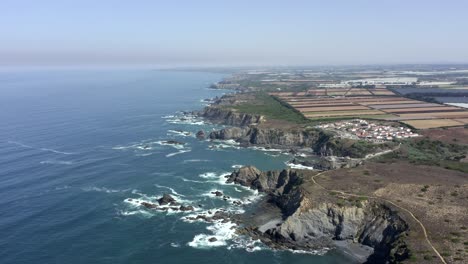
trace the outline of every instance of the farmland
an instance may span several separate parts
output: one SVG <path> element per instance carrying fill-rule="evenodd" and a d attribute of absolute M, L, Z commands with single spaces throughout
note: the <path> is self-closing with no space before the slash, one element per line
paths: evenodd
<path fill-rule="evenodd" d="M 389 121 L 399 121 L 418 129 L 423 129 L 443 127 L 462 126 L 467 125 L 468 115 L 468 110 L 459 107 L 427 102 L 399 96 L 389 90 L 380 88 L 367 89 L 365 88 L 314 88 L 304 92 L 292 93 L 294 92 L 274 92 L 269 94 L 286 103 L 310 120 L 335 120 L 341 117 L 346 119 L 355 117 L 360 118 L 388 120 Z"/>

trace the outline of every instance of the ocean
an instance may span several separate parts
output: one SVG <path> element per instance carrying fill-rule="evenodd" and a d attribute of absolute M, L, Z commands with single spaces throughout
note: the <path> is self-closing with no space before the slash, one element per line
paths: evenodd
<path fill-rule="evenodd" d="M 113 69 L 109 70 L 82 70 L 0 71 L 0 263 L 16 263 L 252 263 L 353 263 L 348 257 L 334 250 L 322 256 L 288 251 L 274 251 L 251 239 L 234 234 L 231 223 L 206 223 L 187 220 L 186 216 L 218 208 L 241 212 L 262 198 L 259 193 L 235 185 L 225 184 L 223 176 L 241 165 L 254 165 L 261 169 L 282 169 L 291 156 L 249 148 L 241 148 L 232 142 L 213 142 L 197 140 L 194 135 L 200 129 L 207 131 L 221 127 L 193 118 L 185 118 L 180 111 L 200 110 L 206 103 L 203 99 L 219 96 L 226 92 L 207 89 L 208 85 L 223 78 L 221 73 Z M 147 210 L 137 204 L 142 201 L 154 202 L 166 192 L 182 203 L 197 206 L 197 212 L 185 212 Z M 239 208 L 215 197 L 211 192 L 218 190 L 249 205 Z M 185 144 L 171 144 L 168 140 L 178 141 Z M 214 243 L 207 240 L 212 237 L 218 238 Z"/>

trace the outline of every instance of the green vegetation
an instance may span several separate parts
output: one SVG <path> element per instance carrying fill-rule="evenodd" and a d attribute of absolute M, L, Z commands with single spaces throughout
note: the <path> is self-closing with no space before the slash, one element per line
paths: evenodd
<path fill-rule="evenodd" d="M 345 205 L 346 201 L 343 199 L 341 198 L 336 202 L 337 206 L 342 207 Z"/>
<path fill-rule="evenodd" d="M 380 162 L 391 162 L 396 159 L 403 159 L 415 164 L 430 165 L 437 166 L 468 173 L 468 163 L 460 162 L 468 152 L 468 147 L 463 145 L 451 144 L 445 143 L 440 141 L 436 141 L 425 138 L 424 139 L 403 141 L 400 150 L 382 156 L 376 159 Z"/>
<path fill-rule="evenodd" d="M 304 116 L 288 105 L 284 103 L 277 100 L 273 97 L 264 92 L 254 92 L 255 101 L 228 107 L 243 113 L 263 115 L 268 119 L 283 120 L 291 122 L 301 124 L 309 122 Z"/>
<path fill-rule="evenodd" d="M 259 74 L 257 75 L 253 75 L 248 78 L 235 81 L 242 87 L 248 88 L 251 91 L 276 92 L 280 89 L 285 89 L 290 92 L 299 92 L 308 90 L 313 83 L 305 83 L 299 82 L 295 83 L 293 82 L 285 83 L 281 83 L 281 79 L 276 82 L 265 82 L 261 80 L 266 79 L 270 79 L 271 77 L 265 74 Z"/>

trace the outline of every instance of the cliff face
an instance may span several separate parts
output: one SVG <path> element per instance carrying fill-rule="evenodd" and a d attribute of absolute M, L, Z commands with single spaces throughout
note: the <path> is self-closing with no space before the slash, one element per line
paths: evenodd
<path fill-rule="evenodd" d="M 263 172 L 252 166 L 247 166 L 235 171 L 228 177 L 227 182 L 230 183 L 232 182 L 264 192 L 276 195 L 281 195 L 284 191 L 288 192 L 292 187 L 300 183 L 300 179 L 295 171 L 291 170 L 273 171 L 269 171 Z"/>
<path fill-rule="evenodd" d="M 408 226 L 398 215 L 397 213 L 382 203 L 365 201 L 358 205 L 340 205 L 335 202 L 322 199 L 315 199 L 314 195 L 307 192 L 302 188 L 302 178 L 296 171 L 292 170 L 262 172 L 253 167 L 245 167 L 236 171 L 229 176 L 228 181 L 238 183 L 270 194 L 270 199 L 283 211 L 283 221 L 261 232 L 255 229 L 259 239 L 272 247 L 300 249 L 307 250 L 330 244 L 332 240 L 351 240 L 374 248 L 374 252 L 368 259 L 368 263 L 392 263 L 408 257 L 408 252 L 402 238 Z"/>
<path fill-rule="evenodd" d="M 241 128 L 232 127 L 228 128 L 225 128 L 218 131 L 214 131 L 210 133 L 209 138 L 214 139 L 227 140 L 232 139 L 239 142 L 257 145 L 263 145 L 289 147 L 312 147 L 318 140 L 319 135 L 316 130 L 310 132 L 302 130 L 285 130 L 277 128 L 267 128 L 249 127 Z"/>
<path fill-rule="evenodd" d="M 352 160 L 365 158 L 369 154 L 381 152 L 395 147 L 395 143 L 391 142 L 380 144 L 376 144 L 360 140 L 351 140 L 338 138 L 326 132 L 314 129 L 305 129 L 301 128 L 291 129 L 285 129 L 274 127 L 265 128 L 265 127 L 250 126 L 248 127 L 230 127 L 222 129 L 218 131 L 214 131 L 209 134 L 209 139 L 231 140 L 250 145 L 258 145 L 271 147 L 288 149 L 293 148 L 311 148 L 315 154 L 324 157 L 336 157 L 324 159 L 317 167 L 327 169 L 333 169 L 345 167 L 352 167 L 358 165 L 361 160 Z"/>
<path fill-rule="evenodd" d="M 254 115 L 234 112 L 234 111 L 228 109 L 224 109 L 220 107 L 213 107 L 209 106 L 204 108 L 203 110 L 197 113 L 200 116 L 208 119 L 213 122 L 233 126 L 241 126 L 241 127 L 260 123 L 264 121 L 264 117 L 260 115 Z"/>

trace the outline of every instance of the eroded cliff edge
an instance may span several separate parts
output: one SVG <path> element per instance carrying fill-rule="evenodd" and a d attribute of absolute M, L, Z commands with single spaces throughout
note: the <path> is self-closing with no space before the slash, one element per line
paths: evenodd
<path fill-rule="evenodd" d="M 390 206 L 382 202 L 359 199 L 352 201 L 345 201 L 337 197 L 326 194 L 310 181 L 311 174 L 294 170 L 270 171 L 263 172 L 252 166 L 237 169 L 226 180 L 266 193 L 266 199 L 269 206 L 275 206 L 281 211 L 281 215 L 260 220 L 254 220 L 244 221 L 247 225 L 240 231 L 262 241 L 271 248 L 302 250 L 318 250 L 325 247 L 334 247 L 337 241 L 345 241 L 371 247 L 373 251 L 364 262 L 369 263 L 396 263 L 409 257 L 409 251 L 404 239 L 409 227 L 397 211 Z M 257 214 L 262 215 L 262 207 Z"/>
<path fill-rule="evenodd" d="M 236 112 L 235 110 L 223 107 L 223 102 L 220 98 L 214 105 L 205 108 L 195 114 L 212 122 L 229 126 L 219 130 L 206 133 L 204 131 L 200 132 L 205 137 L 211 140 L 232 140 L 237 142 L 243 146 L 258 146 L 266 148 L 280 149 L 294 153 L 301 153 L 316 156 L 311 160 L 297 158 L 292 162 L 324 170 L 353 167 L 359 165 L 363 159 L 370 155 L 391 149 L 395 147 L 395 143 L 391 142 L 387 142 L 382 144 L 373 144 L 360 140 L 352 140 L 338 137 L 329 131 L 324 131 L 313 127 L 296 124 L 283 123 L 279 124 L 261 115 L 255 115 Z"/>

